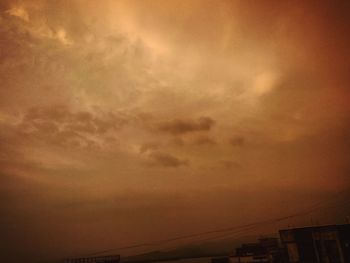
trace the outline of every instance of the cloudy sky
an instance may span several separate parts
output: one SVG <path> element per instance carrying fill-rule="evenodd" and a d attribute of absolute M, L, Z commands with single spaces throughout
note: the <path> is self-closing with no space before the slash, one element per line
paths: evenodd
<path fill-rule="evenodd" d="M 1 256 L 10 262 L 22 259 L 43 260 L 81 254 L 263 220 L 305 211 L 316 204 L 336 199 L 349 189 L 350 148 L 349 5 L 349 1 L 211 1 L 207 0 L 51 1 L 0 1 L 0 208 Z M 337 210 L 327 209 L 313 215 L 313 220 L 321 223 L 343 223 L 345 215 L 350 213 L 349 206 L 343 205 Z M 295 224 L 310 224 L 310 215 L 275 226 L 268 231 Z"/>

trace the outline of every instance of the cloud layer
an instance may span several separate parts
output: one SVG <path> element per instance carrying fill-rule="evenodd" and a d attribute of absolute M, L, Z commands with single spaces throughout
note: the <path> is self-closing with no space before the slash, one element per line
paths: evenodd
<path fill-rule="evenodd" d="M 331 199 L 339 192 L 349 190 L 350 132 L 349 51 L 349 1 L 311 1 L 300 3 L 292 1 L 272 1 L 267 2 L 193 0 L 160 1 L 156 0 L 134 1 L 21 1 L 0 2 L 0 149 L 0 210 L 4 215 L 0 220 L 0 232 L 7 243 L 0 260 L 8 262 L 50 260 L 91 251 L 185 234 L 247 222 L 247 218 L 258 218 L 270 211 L 268 218 L 297 212 L 309 205 Z M 340 222 L 349 209 L 343 205 L 342 210 L 314 215 L 322 223 Z M 298 223 L 305 224 L 310 219 L 302 218 Z"/>

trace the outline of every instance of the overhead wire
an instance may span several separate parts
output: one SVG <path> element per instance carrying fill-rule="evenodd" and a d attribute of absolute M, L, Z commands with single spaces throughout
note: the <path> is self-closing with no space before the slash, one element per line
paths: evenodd
<path fill-rule="evenodd" d="M 337 201 L 332 200 L 334 201 L 320 202 L 313 206 L 309 208 L 305 211 L 281 217 L 269 219 L 252 223 L 235 226 L 225 228 L 221 228 L 208 231 L 201 232 L 187 235 L 182 235 L 169 238 L 155 241 L 151 242 L 139 243 L 127 246 L 123 246 L 104 250 L 97 251 L 92 253 L 86 254 L 86 256 L 93 256 L 100 255 L 115 251 L 122 250 L 139 248 L 144 247 L 160 246 L 161 245 L 172 242 L 200 237 L 215 234 L 222 233 L 226 234 L 218 236 L 220 237 L 225 236 L 229 236 L 235 233 L 235 231 L 241 232 L 247 228 L 254 228 L 258 226 L 285 221 L 285 220 L 309 214 L 323 207 L 327 207 Z M 206 240 L 215 240 L 215 237 L 211 237 Z M 347 202 L 350 202 L 348 199 Z"/>

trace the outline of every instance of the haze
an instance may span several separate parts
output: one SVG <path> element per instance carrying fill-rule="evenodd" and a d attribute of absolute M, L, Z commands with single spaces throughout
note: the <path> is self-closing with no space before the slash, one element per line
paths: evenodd
<path fill-rule="evenodd" d="M 0 1 L 0 80 L 0 209 L 1 257 L 7 262 L 49 260 L 205 231 L 264 220 L 305 211 L 316 204 L 331 201 L 349 191 L 350 130 L 349 55 L 349 1 L 209 1 L 205 0 L 83 1 Z M 349 205 L 321 210 L 322 211 L 273 226 L 249 234 L 273 233 L 288 225 L 308 225 L 311 220 L 320 224 L 344 222 L 344 217 L 350 213 Z M 115 253 L 135 254 L 139 252 L 127 250 Z"/>

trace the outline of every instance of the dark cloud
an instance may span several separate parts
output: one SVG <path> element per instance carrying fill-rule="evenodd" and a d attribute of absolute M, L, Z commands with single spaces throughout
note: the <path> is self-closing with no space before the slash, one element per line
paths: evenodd
<path fill-rule="evenodd" d="M 176 135 L 179 134 L 183 134 L 192 132 L 203 131 L 209 131 L 212 127 L 214 125 L 215 121 L 209 117 L 202 117 L 195 120 L 175 119 L 173 120 L 164 122 L 159 124 L 157 128 L 158 130 Z"/>
<path fill-rule="evenodd" d="M 245 138 L 241 136 L 235 136 L 233 137 L 229 140 L 229 142 L 230 144 L 235 147 L 241 147 L 245 145 Z"/>
<path fill-rule="evenodd" d="M 194 140 L 194 144 L 197 145 L 214 145 L 218 143 L 213 139 L 207 136 L 201 136 L 199 137 Z"/>
<path fill-rule="evenodd" d="M 174 156 L 170 154 L 162 152 L 153 152 L 149 154 L 149 156 L 151 160 L 151 164 L 156 165 L 158 165 L 166 167 L 174 167 L 185 166 L 189 165 L 189 161 L 185 159 L 181 159 Z"/>

